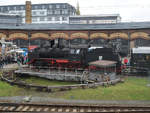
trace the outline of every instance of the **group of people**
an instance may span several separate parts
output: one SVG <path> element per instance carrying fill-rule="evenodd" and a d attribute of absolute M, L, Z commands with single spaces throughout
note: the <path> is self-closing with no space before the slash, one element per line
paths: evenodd
<path fill-rule="evenodd" d="M 24 54 L 20 54 L 18 55 L 17 56 L 17 62 L 18 66 L 25 65 L 27 62 L 27 56 L 22 55 Z"/>
<path fill-rule="evenodd" d="M 23 64 L 21 65 L 26 64 L 27 60 L 27 56 L 25 56 L 21 54 L 15 54 L 17 53 L 13 54 L 0 55 L 0 68 L 2 68 L 6 65 L 16 63 L 20 66 L 21 64 Z"/>

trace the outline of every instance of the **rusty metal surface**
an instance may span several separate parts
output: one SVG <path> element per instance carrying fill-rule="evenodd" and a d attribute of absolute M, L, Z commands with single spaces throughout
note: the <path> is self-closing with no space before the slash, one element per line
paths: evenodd
<path fill-rule="evenodd" d="M 91 65 L 101 67 L 108 67 L 113 66 L 118 62 L 106 60 L 98 60 L 96 61 L 90 62 L 89 65 Z"/>

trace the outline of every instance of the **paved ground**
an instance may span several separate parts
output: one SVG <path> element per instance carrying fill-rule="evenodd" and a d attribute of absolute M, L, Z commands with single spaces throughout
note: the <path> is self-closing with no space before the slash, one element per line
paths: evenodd
<path fill-rule="evenodd" d="M 56 99 L 52 98 L 38 97 L 34 97 L 28 96 L 30 97 L 20 96 L 16 96 L 14 97 L 0 97 L 0 102 L 5 102 L 9 101 L 14 102 L 24 102 L 28 101 L 34 103 L 34 102 L 38 103 L 36 102 L 41 103 L 61 103 L 76 104 L 84 104 L 82 103 L 89 104 L 96 104 L 109 105 L 107 104 L 111 105 L 109 104 L 114 105 L 122 104 L 129 105 L 149 105 L 150 107 L 150 101 L 102 101 L 104 100 L 100 101 L 92 100 L 88 101 L 78 100 L 72 100 Z M 12 65 L 8 65 L 4 66 L 4 69 L 9 69 L 16 68 L 19 66 L 16 64 L 10 64 Z"/>

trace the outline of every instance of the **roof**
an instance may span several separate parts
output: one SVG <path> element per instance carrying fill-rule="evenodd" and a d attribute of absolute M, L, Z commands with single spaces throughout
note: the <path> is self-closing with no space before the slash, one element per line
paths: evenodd
<path fill-rule="evenodd" d="M 5 24 L 1 24 L 0 27 L 0 29 L 16 30 L 107 30 L 128 29 L 141 29 L 150 28 L 150 22 L 128 22 L 130 23 L 125 23 L 109 24 L 23 24 L 18 26 L 14 26 Z"/>
<path fill-rule="evenodd" d="M 21 16 L 18 14 L 6 13 L 0 13 L 0 16 Z"/>
<path fill-rule="evenodd" d="M 109 67 L 116 66 L 114 65 L 118 62 L 106 60 L 98 60 L 96 61 L 90 62 L 89 65 L 99 67 Z"/>
<path fill-rule="evenodd" d="M 32 6 L 37 5 L 51 5 L 62 4 L 66 4 L 72 6 L 71 4 L 67 3 L 45 3 L 33 4 L 34 3 L 31 4 Z M 15 6 L 25 6 L 25 4 L 17 4 L 15 5 L 0 5 L 0 7 L 7 7 L 10 6 L 8 7 Z"/>
<path fill-rule="evenodd" d="M 88 17 L 120 17 L 120 15 L 118 14 L 100 14 L 98 15 L 78 15 L 70 16 L 70 18 L 75 18 Z"/>

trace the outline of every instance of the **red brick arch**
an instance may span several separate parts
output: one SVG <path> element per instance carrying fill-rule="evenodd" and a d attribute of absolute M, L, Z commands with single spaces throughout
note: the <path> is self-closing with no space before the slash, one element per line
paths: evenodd
<path fill-rule="evenodd" d="M 28 35 L 24 33 L 13 33 L 9 35 L 8 40 L 10 40 L 21 39 L 28 40 Z"/>

